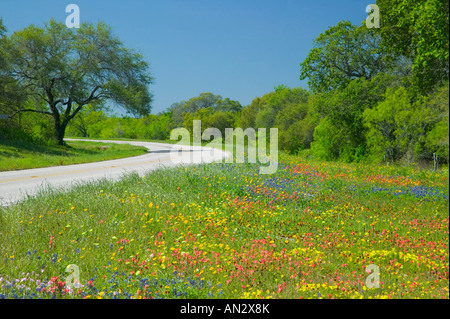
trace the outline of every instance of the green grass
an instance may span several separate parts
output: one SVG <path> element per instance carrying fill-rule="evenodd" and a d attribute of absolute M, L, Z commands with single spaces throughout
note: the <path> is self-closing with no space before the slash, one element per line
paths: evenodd
<path fill-rule="evenodd" d="M 0 141 L 0 171 L 18 170 L 54 166 L 76 164 L 101 161 L 141 155 L 148 151 L 145 147 L 135 146 L 127 144 L 104 143 L 77 141 L 68 141 L 66 146 L 46 145 L 38 145 L 20 141 Z"/>
<path fill-rule="evenodd" d="M 116 137 L 118 138 L 106 138 L 86 137 L 68 137 L 68 139 L 74 139 L 93 140 L 101 140 L 128 141 L 132 141 L 149 142 L 162 143 L 173 144 L 177 143 L 176 141 L 166 140 L 160 140 L 142 139 L 122 138 Z"/>
<path fill-rule="evenodd" d="M 449 170 L 435 172 L 402 167 L 324 162 L 281 154 L 279 170 L 273 175 L 260 175 L 258 164 L 210 164 L 151 171 L 143 177 L 133 173 L 116 183 L 105 180 L 79 186 L 68 192 L 57 192 L 47 189 L 36 197 L 0 210 L 0 297 L 15 298 L 203 298 L 448 298 L 449 237 Z M 70 263 L 79 266 L 79 280 L 84 286 L 71 293 L 64 292 L 65 269 Z M 371 263 L 380 267 L 380 288 L 367 288 L 365 282 L 368 276 L 365 270 Z"/>

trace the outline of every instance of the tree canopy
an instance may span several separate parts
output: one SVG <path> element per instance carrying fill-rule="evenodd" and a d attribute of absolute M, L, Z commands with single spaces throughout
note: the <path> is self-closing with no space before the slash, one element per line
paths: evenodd
<path fill-rule="evenodd" d="M 380 44 L 381 38 L 375 29 L 369 29 L 364 25 L 356 26 L 347 21 L 341 21 L 335 26 L 330 27 L 323 33 L 318 36 L 313 43 L 313 47 L 310 51 L 307 57 L 301 64 L 301 69 L 300 80 L 308 78 L 308 84 L 313 91 L 318 92 L 326 92 L 344 86 L 354 79 L 363 78 L 369 80 L 378 73 L 386 70 L 389 65 L 386 53 L 380 51 Z"/>
<path fill-rule="evenodd" d="M 183 125 L 184 120 L 183 119 L 183 114 L 193 114 L 200 110 L 210 108 L 210 111 L 217 112 L 230 112 L 234 114 L 242 110 L 242 105 L 237 101 L 231 100 L 228 98 L 223 99 L 220 95 L 216 95 L 209 92 L 205 92 L 196 97 L 191 98 L 187 101 L 183 101 L 174 103 L 170 106 L 169 110 L 172 114 L 172 117 L 174 126 L 178 126 Z"/>
<path fill-rule="evenodd" d="M 3 24 L 2 19 L 0 19 L 0 114 L 6 114 L 14 112 L 18 109 L 19 105 L 23 102 L 23 95 L 15 79 L 8 75 L 8 64 L 6 58 L 4 47 L 6 39 L 6 28 Z"/>
<path fill-rule="evenodd" d="M 402 0 L 378 0 L 377 3 L 380 9 L 381 17 L 381 31 L 383 50 L 398 55 L 403 55 L 411 58 L 413 62 L 413 84 L 420 94 L 426 94 L 431 93 L 433 89 L 447 81 L 449 76 L 449 4 L 447 0 L 418 0 L 414 1 Z"/>

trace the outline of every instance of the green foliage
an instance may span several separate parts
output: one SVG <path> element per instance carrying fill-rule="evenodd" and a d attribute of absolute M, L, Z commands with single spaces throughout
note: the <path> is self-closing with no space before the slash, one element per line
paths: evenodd
<path fill-rule="evenodd" d="M 286 106 L 282 112 L 278 112 L 275 119 L 275 125 L 279 130 L 279 144 L 281 148 L 290 152 L 295 152 L 300 149 L 309 148 L 311 142 L 314 129 L 311 121 L 311 117 L 308 117 L 309 113 L 309 106 L 308 102 L 304 102 L 297 104 L 293 103 Z"/>
<path fill-rule="evenodd" d="M 301 66 L 301 79 L 309 78 L 310 89 L 318 93 L 311 98 L 309 115 L 319 123 L 314 132 L 314 140 L 311 145 L 311 154 L 327 160 L 360 161 L 370 152 L 371 160 L 378 161 L 386 160 L 393 161 L 403 160 L 409 163 L 413 161 L 430 160 L 434 152 L 444 161 L 448 162 L 448 94 L 444 85 L 440 90 L 434 91 L 436 85 L 448 84 L 448 7 L 447 1 L 429 0 L 417 1 L 413 4 L 402 0 L 385 0 L 377 2 L 380 8 L 382 25 L 381 38 L 377 29 L 369 29 L 365 26 L 355 27 L 345 20 L 327 30 L 316 39 L 313 48 Z"/>
<path fill-rule="evenodd" d="M 301 69 L 300 80 L 308 78 L 308 83 L 311 89 L 316 92 L 325 92 L 345 86 L 353 79 L 361 78 L 370 79 L 380 72 L 384 72 L 389 66 L 387 60 L 386 54 L 380 50 L 380 38 L 376 30 L 368 29 L 365 25 L 355 26 L 347 21 L 341 21 L 335 26 L 329 28 L 314 41 L 313 47 L 307 57 L 301 64 Z"/>
<path fill-rule="evenodd" d="M 340 146 L 342 149 L 344 145 L 341 142 L 341 138 L 342 134 L 341 129 L 335 125 L 330 118 L 325 117 L 320 120 L 318 125 L 314 131 L 314 140 L 311 145 L 311 153 L 318 158 L 328 161 L 338 159 L 340 154 L 339 152 Z"/>
<path fill-rule="evenodd" d="M 193 120 L 201 120 L 202 131 L 207 128 L 215 128 L 219 129 L 223 138 L 225 135 L 225 129 L 234 127 L 235 119 L 235 115 L 230 111 L 214 111 L 214 109 L 210 107 L 204 108 L 198 110 L 194 113 L 184 113 L 183 118 L 183 126 L 192 132 L 193 126 Z"/>
<path fill-rule="evenodd" d="M 257 113 L 255 120 L 255 129 L 258 128 L 267 128 L 274 127 L 275 125 L 275 121 L 277 114 L 277 110 L 274 106 L 266 104 L 262 110 Z"/>
<path fill-rule="evenodd" d="M 316 95 L 314 99 L 311 100 L 312 110 L 320 120 L 319 125 L 314 133 L 314 141 L 311 145 L 311 151 L 317 157 L 329 160 L 333 160 L 340 159 L 347 162 L 356 161 L 360 160 L 365 154 L 366 150 L 366 132 L 363 121 L 363 114 L 364 110 L 374 107 L 378 101 L 382 100 L 385 91 L 387 86 L 394 82 L 395 78 L 381 73 L 369 80 L 362 78 L 352 80 L 346 87 L 342 87 L 329 92 Z"/>
<path fill-rule="evenodd" d="M 133 115 L 140 116 L 148 114 L 151 110 L 150 103 L 152 98 L 147 86 L 153 81 L 148 72 L 148 64 L 143 60 L 142 56 L 124 47 L 117 37 L 112 34 L 110 27 L 103 23 L 99 23 L 95 26 L 91 24 L 84 24 L 75 31 L 70 30 L 63 24 L 52 20 L 41 29 L 32 25 L 14 33 L 5 41 L 5 53 L 8 66 L 8 75 L 20 82 L 24 93 L 31 99 L 46 103 L 45 108 L 21 108 L 16 112 L 32 112 L 49 115 L 53 118 L 56 137 L 59 144 L 62 144 L 66 126 L 85 106 L 94 101 L 100 101 L 109 100 L 118 105 L 123 107 Z"/>
<path fill-rule="evenodd" d="M 69 136 L 76 137 L 105 138 L 123 138 L 155 140 L 164 140 L 168 139 L 170 135 L 171 119 L 170 113 L 164 113 L 157 115 L 150 114 L 141 118 L 134 118 L 126 117 L 122 118 L 114 117 L 108 117 L 106 113 L 102 110 L 97 110 L 89 106 L 85 111 L 80 114 L 68 127 L 67 132 Z"/>
<path fill-rule="evenodd" d="M 42 145 L 54 145 L 56 142 L 53 123 L 49 117 L 43 117 L 35 113 L 23 113 L 12 119 L 4 120 L 0 120 L 0 140 L 17 141 L 22 141 Z"/>
<path fill-rule="evenodd" d="M 301 88 L 290 88 L 284 85 L 278 85 L 274 91 L 266 94 L 264 96 L 255 98 L 249 106 L 244 107 L 236 121 L 236 126 L 244 129 L 249 128 L 268 128 L 275 127 L 279 129 L 279 144 L 281 148 L 290 152 L 295 152 L 301 149 L 309 147 L 312 137 L 313 127 L 310 125 L 313 123 L 309 117 L 306 121 L 309 111 L 309 107 L 308 103 L 309 93 L 305 90 Z"/>
<path fill-rule="evenodd" d="M 375 108 L 365 110 L 364 115 L 365 124 L 368 129 L 367 136 L 371 154 L 376 161 L 386 160 L 395 161 L 402 159 L 409 163 L 422 160 L 431 160 L 433 152 L 440 157 L 441 161 L 448 162 L 448 84 L 429 97 L 414 100 L 409 92 L 403 87 L 396 89 L 387 89 L 385 96 L 385 100 L 377 104 Z"/>
<path fill-rule="evenodd" d="M 428 133 L 426 140 L 426 144 L 429 150 L 435 152 L 440 159 L 447 163 L 449 162 L 449 83 L 447 82 L 444 86 L 438 89 L 435 94 L 431 97 L 429 105 L 432 110 L 432 123 L 434 124 Z"/>
<path fill-rule="evenodd" d="M 293 88 L 291 89 L 283 85 L 275 88 L 275 91 L 265 94 L 263 97 L 254 99 L 251 104 L 243 109 L 237 121 L 238 126 L 244 129 L 249 127 L 258 128 L 268 128 L 277 126 L 280 126 L 285 129 L 287 125 L 291 124 L 293 121 L 288 119 L 280 112 L 285 110 L 289 105 L 289 109 L 290 114 L 298 113 L 296 109 L 298 104 L 306 103 L 309 95 L 307 91 L 301 88 Z M 304 111 L 300 111 L 299 115 L 302 119 Z"/>
<path fill-rule="evenodd" d="M 6 46 L 6 29 L 2 22 L 0 17 L 0 114 L 10 114 L 16 111 L 20 105 L 24 100 L 22 92 L 18 84 L 8 73 L 9 66 L 6 59 L 5 44 Z M 5 128 L 8 123 L 4 121 L 0 121 L 0 129 Z"/>
<path fill-rule="evenodd" d="M 368 144 L 373 157 L 379 161 L 383 160 L 392 161 L 399 160 L 405 154 L 408 144 L 410 143 L 409 138 L 413 132 L 410 130 L 417 129 L 413 122 L 414 120 L 411 113 L 412 108 L 411 99 L 409 95 L 404 87 L 401 87 L 396 90 L 389 88 L 386 93 L 386 98 L 373 109 L 366 109 L 363 116 L 368 129 L 367 136 Z"/>
<path fill-rule="evenodd" d="M 185 122 L 184 118 L 184 114 L 191 114 L 187 116 L 193 115 L 198 111 L 204 109 L 208 109 L 212 112 L 230 112 L 234 114 L 240 112 L 242 108 L 241 104 L 237 101 L 230 100 L 229 98 L 222 99 L 221 95 L 216 95 L 209 93 L 201 93 L 198 97 L 194 97 L 188 100 L 189 101 L 184 101 L 173 103 L 169 109 L 172 115 L 172 119 L 173 127 L 178 127 L 182 126 Z"/>
<path fill-rule="evenodd" d="M 66 126 L 69 136 L 104 138 L 168 139 L 171 129 L 182 126 L 192 131 L 193 120 L 201 120 L 203 129 L 210 127 L 218 128 L 224 136 L 225 128 L 279 128 L 279 146 L 285 151 L 310 155 L 327 160 L 354 161 L 430 161 L 435 152 L 441 162 L 448 162 L 448 29 L 448 4 L 437 0 L 422 0 L 411 4 L 401 0 L 380 0 L 382 31 L 342 21 L 329 28 L 316 39 L 308 56 L 301 65 L 301 79 L 308 78 L 311 91 L 279 85 L 273 91 L 254 99 L 251 104 L 243 108 L 239 102 L 207 92 L 171 105 L 166 113 L 155 115 L 149 114 L 152 97 L 146 87 L 153 80 L 148 74 L 148 65 L 139 54 L 125 48 L 105 24 L 87 24 L 79 30 L 71 31 L 53 20 L 43 28 L 30 26 L 8 37 L 4 35 L 5 29 L 0 19 L 0 113 L 19 114 L 11 121 L 0 121 L 0 135 L 47 143 L 60 142 Z M 133 116 L 121 118 L 107 115 L 106 101 L 123 106 Z M 433 28 L 426 27 L 427 23 L 433 23 Z"/>
<path fill-rule="evenodd" d="M 399 55 L 404 55 L 410 57 L 413 62 L 413 83 L 416 90 L 421 94 L 428 94 L 432 92 L 435 87 L 440 85 L 448 80 L 449 72 L 449 3 L 445 0 L 420 0 L 416 1 L 398 0 L 380 0 L 376 2 L 380 9 L 381 15 L 381 33 L 383 45 L 383 50 Z"/>
<path fill-rule="evenodd" d="M 169 139 L 170 135 L 171 121 L 171 117 L 170 113 L 165 113 L 157 115 L 149 115 L 140 120 L 140 134 L 141 138 L 155 140 L 165 140 Z"/>
<path fill-rule="evenodd" d="M 308 115 L 304 118 L 300 120 L 295 122 L 285 130 L 282 130 L 279 135 L 279 144 L 281 148 L 289 152 L 294 153 L 305 149 L 309 149 L 313 140 L 313 136 L 314 132 L 317 122 L 313 117 Z"/>
<path fill-rule="evenodd" d="M 284 131 L 297 122 L 300 121 L 306 117 L 308 113 L 309 107 L 308 103 L 304 102 L 304 103 L 295 104 L 295 103 L 288 104 L 286 107 L 284 107 L 282 112 L 278 112 L 275 119 L 275 123 L 278 128 L 284 130 Z"/>
<path fill-rule="evenodd" d="M 6 27 L 4 26 L 2 18 L 0 18 L 0 36 L 4 36 L 3 35 L 6 31 Z"/>

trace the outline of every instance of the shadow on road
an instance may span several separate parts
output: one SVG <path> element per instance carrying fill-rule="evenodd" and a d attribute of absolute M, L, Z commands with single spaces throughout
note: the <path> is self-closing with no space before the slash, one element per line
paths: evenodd
<path fill-rule="evenodd" d="M 202 152 L 202 150 L 192 150 L 176 149 L 172 149 L 168 150 L 160 150 L 152 151 L 150 150 L 147 152 L 152 153 L 168 153 L 177 152 L 175 153 L 182 152 Z"/>

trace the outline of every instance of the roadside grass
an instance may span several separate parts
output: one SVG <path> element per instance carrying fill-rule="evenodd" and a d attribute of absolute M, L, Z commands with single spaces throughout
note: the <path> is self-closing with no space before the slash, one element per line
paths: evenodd
<path fill-rule="evenodd" d="M 38 145 L 22 141 L 5 141 L 0 140 L 0 171 L 20 170 L 26 169 L 75 164 L 94 162 L 141 155 L 147 152 L 147 148 L 126 144 L 105 143 L 76 141 L 67 141 L 67 146 L 47 145 Z"/>
<path fill-rule="evenodd" d="M 134 141 L 147 142 L 164 143 L 169 144 L 173 144 L 177 143 L 177 141 L 169 140 L 162 140 L 142 139 L 122 138 L 119 137 L 115 138 L 108 138 L 88 137 L 68 136 L 67 135 L 67 139 L 73 139 L 92 140 L 108 140 L 115 141 L 113 140 L 122 141 Z"/>
<path fill-rule="evenodd" d="M 216 163 L 156 170 L 142 176 L 131 174 L 116 182 L 104 180 L 80 185 L 69 191 L 45 189 L 37 196 L 0 210 L 0 297 L 11 298 L 319 298 L 449 298 L 449 245 L 449 170 L 435 172 L 402 167 L 324 162 L 281 154 L 277 173 L 270 175 L 259 174 L 259 164 Z M 71 291 L 65 288 L 66 268 L 69 264 L 77 265 L 82 286 Z M 368 288 L 366 266 L 376 264 L 380 270 L 380 288 Z"/>

